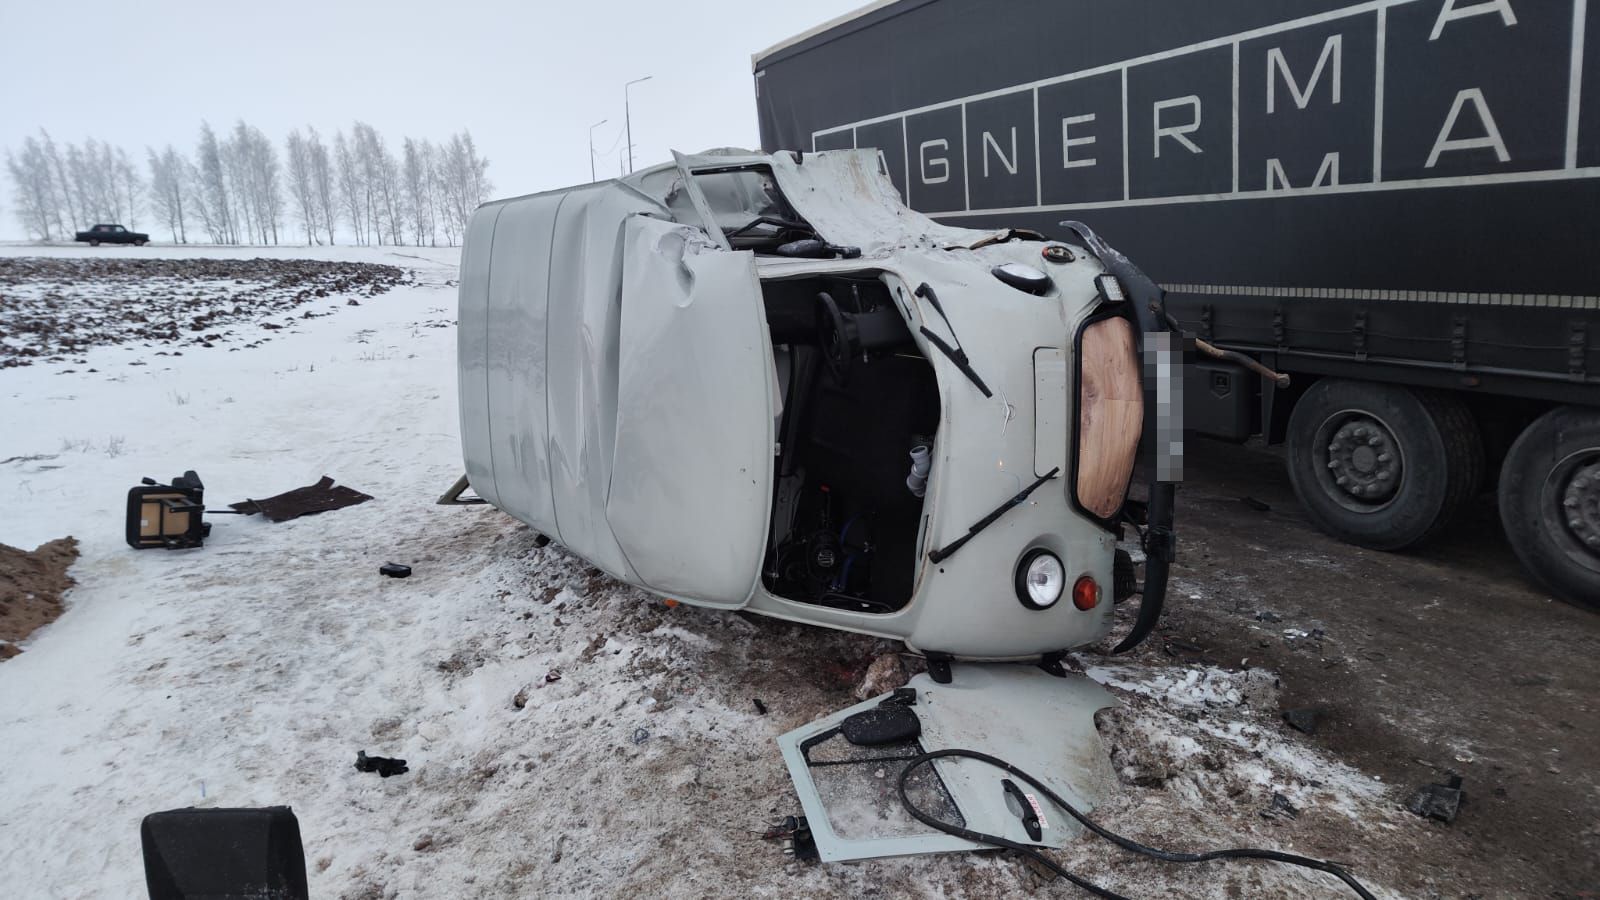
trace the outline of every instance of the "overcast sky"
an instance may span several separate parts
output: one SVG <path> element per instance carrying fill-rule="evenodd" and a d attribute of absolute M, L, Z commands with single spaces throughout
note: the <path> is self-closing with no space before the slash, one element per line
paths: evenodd
<path fill-rule="evenodd" d="M 202 118 L 221 130 L 241 117 L 280 143 L 290 128 L 311 124 L 326 136 L 358 119 L 371 123 L 396 150 L 402 135 L 440 139 L 466 127 L 489 158 L 495 197 L 520 194 L 589 180 L 588 126 L 607 118 L 594 132 L 600 173 L 616 173 L 622 148 L 623 83 L 649 74 L 653 80 L 633 86 L 633 131 L 638 166 L 665 160 L 669 151 L 758 145 L 750 54 L 864 4 L 864 0 L 755 3 L 748 0 L 579 0 L 575 2 L 468 0 L 193 2 L 102 0 L 86 5 L 47 0 L 0 0 L 0 147 L 13 148 L 42 125 L 60 142 L 95 137 L 136 152 L 143 169 L 144 147 L 171 143 L 190 152 Z M 0 177 L 0 238 L 20 238 L 8 177 Z"/>

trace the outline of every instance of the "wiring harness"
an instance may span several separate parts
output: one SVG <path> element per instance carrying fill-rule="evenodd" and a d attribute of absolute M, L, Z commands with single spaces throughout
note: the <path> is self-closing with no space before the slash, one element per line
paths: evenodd
<path fill-rule="evenodd" d="M 1114 833 L 1092 821 L 1072 805 L 1037 779 L 1006 761 L 981 752 L 956 748 L 929 751 L 910 759 L 898 778 L 899 799 L 909 814 L 925 824 L 942 832 L 968 840 L 1011 850 L 1034 859 L 1057 875 L 1095 896 L 1109 900 L 1130 900 L 1123 896 L 1074 874 L 1033 847 L 1000 836 L 974 831 L 939 819 L 918 808 L 908 796 L 907 781 L 913 771 L 940 758 L 965 758 L 992 765 L 1029 784 L 1095 834 L 1126 850 L 1163 861 L 1178 863 L 1197 863 L 1223 859 L 1258 859 L 1289 864 L 1328 873 L 1340 879 L 1364 900 L 1376 900 L 1373 894 L 1341 867 L 1329 862 L 1272 850 L 1245 848 L 1216 850 L 1202 853 L 1174 852 L 1151 847 Z"/>

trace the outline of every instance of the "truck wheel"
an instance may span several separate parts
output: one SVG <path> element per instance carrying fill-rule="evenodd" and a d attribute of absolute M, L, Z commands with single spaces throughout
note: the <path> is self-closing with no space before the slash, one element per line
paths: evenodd
<path fill-rule="evenodd" d="M 143 240 L 134 241 L 134 245 L 138 247 L 142 247 L 146 245 L 147 242 Z"/>
<path fill-rule="evenodd" d="M 88 242 L 91 247 L 97 247 L 100 245 L 100 241 L 96 240 L 91 240 Z"/>
<path fill-rule="evenodd" d="M 1294 489 L 1315 523 L 1324 531 L 1344 541 L 1377 550 L 1397 550 L 1426 541 L 1444 527 L 1481 485 L 1486 461 L 1482 440 L 1472 415 L 1458 398 L 1446 393 L 1340 379 L 1323 379 L 1314 384 L 1297 403 L 1289 419 L 1287 439 L 1288 469 Z"/>
<path fill-rule="evenodd" d="M 1564 601 L 1600 612 L 1600 410 L 1561 406 L 1530 423 L 1513 444 L 1503 464 L 1498 492 L 1501 521 L 1514 551 L 1535 579 Z"/>

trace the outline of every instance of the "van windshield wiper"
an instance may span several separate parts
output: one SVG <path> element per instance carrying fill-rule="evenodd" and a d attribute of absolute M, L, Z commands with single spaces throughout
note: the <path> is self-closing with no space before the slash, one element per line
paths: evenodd
<path fill-rule="evenodd" d="M 969 528 L 967 533 L 944 547 L 930 552 L 929 557 L 930 561 L 937 564 L 950 557 L 972 538 L 998 520 L 1008 511 L 1022 504 L 1033 491 L 1046 482 L 1055 478 L 1060 471 L 1060 467 L 1055 467 L 1008 500 Z"/>
<path fill-rule="evenodd" d="M 945 322 L 952 338 L 956 343 L 953 347 L 925 326 L 919 326 L 920 332 L 952 362 L 977 388 L 987 398 L 993 397 L 992 393 L 983 380 L 972 367 L 955 333 L 952 325 L 931 286 L 924 281 L 914 292 L 916 296 L 925 298 Z"/>

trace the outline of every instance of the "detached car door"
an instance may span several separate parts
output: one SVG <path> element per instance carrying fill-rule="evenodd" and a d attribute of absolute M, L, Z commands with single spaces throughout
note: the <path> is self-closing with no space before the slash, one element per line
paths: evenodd
<path fill-rule="evenodd" d="M 774 459 L 773 408 L 776 378 L 753 254 L 722 249 L 697 228 L 636 215 L 624 221 L 616 440 L 606 511 L 608 523 L 641 582 L 652 590 L 702 605 L 737 608 L 748 602 L 758 582 L 765 547 Z"/>

